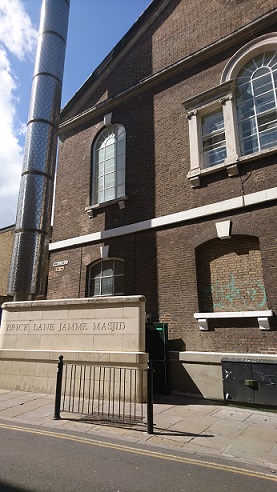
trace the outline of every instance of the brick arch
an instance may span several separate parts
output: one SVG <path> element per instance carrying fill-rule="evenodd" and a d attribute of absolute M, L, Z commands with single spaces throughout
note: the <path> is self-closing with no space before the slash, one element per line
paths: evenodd
<path fill-rule="evenodd" d="M 199 246 L 196 250 L 196 261 L 199 307 L 200 312 L 248 311 L 262 310 L 267 309 L 267 300 L 264 285 L 261 256 L 258 238 L 251 236 L 232 236 L 229 240 L 214 239 Z"/>

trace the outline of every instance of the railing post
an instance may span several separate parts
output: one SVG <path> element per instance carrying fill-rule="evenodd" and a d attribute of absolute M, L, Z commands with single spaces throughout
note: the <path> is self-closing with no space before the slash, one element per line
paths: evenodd
<path fill-rule="evenodd" d="M 154 371 L 152 365 L 152 361 L 150 360 L 148 361 L 147 376 L 147 433 L 149 434 L 153 434 L 153 373 Z"/>
<path fill-rule="evenodd" d="M 61 418 L 60 415 L 61 394 L 62 388 L 62 384 L 63 364 L 63 355 L 59 356 L 59 362 L 57 368 L 56 392 L 55 397 L 55 402 L 54 415 L 53 419 L 55 420 L 59 420 Z"/>

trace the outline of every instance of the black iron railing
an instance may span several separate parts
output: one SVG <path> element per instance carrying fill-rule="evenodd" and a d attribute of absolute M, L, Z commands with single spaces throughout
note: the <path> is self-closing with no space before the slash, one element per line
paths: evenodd
<path fill-rule="evenodd" d="M 67 364 L 63 362 L 63 356 L 60 356 L 58 364 L 54 419 L 60 419 L 60 412 L 69 412 L 78 414 L 84 418 L 106 422 L 132 424 L 146 424 L 148 433 L 153 434 L 153 370 L 150 361 L 147 370 L 132 367 L 102 366 L 75 364 Z"/>

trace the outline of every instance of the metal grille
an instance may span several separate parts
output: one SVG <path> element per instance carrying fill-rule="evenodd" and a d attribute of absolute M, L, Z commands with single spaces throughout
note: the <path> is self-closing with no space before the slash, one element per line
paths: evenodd
<path fill-rule="evenodd" d="M 146 376 L 146 371 L 141 369 L 124 367 L 72 365 L 64 364 L 63 381 L 63 386 L 61 402 L 61 411 L 76 413 L 88 418 L 98 420 L 110 422 L 122 422 L 132 424 L 142 423 L 144 420 L 144 406 L 143 402 L 145 398 Z"/>

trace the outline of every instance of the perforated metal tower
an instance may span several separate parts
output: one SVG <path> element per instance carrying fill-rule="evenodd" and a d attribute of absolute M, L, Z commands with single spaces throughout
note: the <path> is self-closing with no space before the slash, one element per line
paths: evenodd
<path fill-rule="evenodd" d="M 38 44 L 36 58 L 30 104 L 27 130 L 23 165 L 18 202 L 14 241 L 8 287 L 9 294 L 14 296 L 15 301 L 35 299 L 44 292 L 48 254 L 48 247 L 51 228 L 51 218 L 59 118 L 67 32 L 70 0 L 43 0 L 42 5 Z"/>

